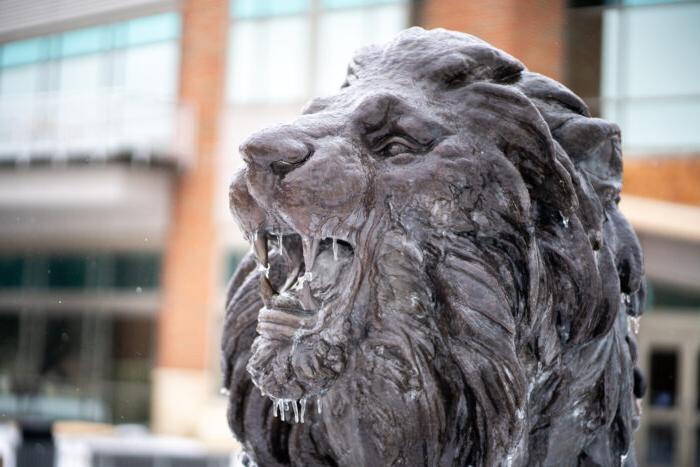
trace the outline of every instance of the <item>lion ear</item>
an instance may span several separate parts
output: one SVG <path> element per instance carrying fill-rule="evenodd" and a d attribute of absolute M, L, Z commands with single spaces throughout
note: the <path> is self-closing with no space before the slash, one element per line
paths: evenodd
<path fill-rule="evenodd" d="M 597 118 L 592 118 L 584 102 L 566 87 L 556 81 L 535 73 L 525 73 L 518 84 L 518 88 L 531 99 L 550 128 L 552 136 L 562 148 L 579 171 L 584 173 L 604 207 L 616 201 L 620 193 L 622 182 L 622 163 L 620 130 L 616 124 Z"/>

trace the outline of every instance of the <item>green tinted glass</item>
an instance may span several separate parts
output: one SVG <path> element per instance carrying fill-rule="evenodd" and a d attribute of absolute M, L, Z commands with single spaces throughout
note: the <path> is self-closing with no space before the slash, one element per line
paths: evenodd
<path fill-rule="evenodd" d="M 233 16 L 240 19 L 273 16 L 296 14 L 302 13 L 309 10 L 309 0 L 232 0 L 231 11 Z"/>
<path fill-rule="evenodd" d="M 42 37 L 12 42 L 4 44 L 1 51 L 0 58 L 0 67 L 7 67 L 27 64 L 32 63 L 46 59 L 48 51 L 47 38 Z"/>
<path fill-rule="evenodd" d="M 159 41 L 175 39 L 180 36 L 180 16 L 176 13 L 166 13 L 162 14 L 139 18 L 126 22 L 125 37 L 125 45 L 130 46 L 145 44 Z"/>
<path fill-rule="evenodd" d="M 139 290 L 154 289 L 159 286 L 160 276 L 160 255 L 153 253 L 125 253 L 116 255 L 113 260 L 113 287 L 120 289 L 130 289 Z"/>
<path fill-rule="evenodd" d="M 23 281 L 23 275 L 25 263 L 24 258 L 17 256 L 7 256 L 3 257 L 0 257 L 0 288 L 16 288 L 21 286 Z"/>
<path fill-rule="evenodd" d="M 76 30 L 65 33 L 60 36 L 61 52 L 61 56 L 65 57 L 98 52 L 108 48 L 109 27 L 95 27 Z"/>
<path fill-rule="evenodd" d="M 11 313 L 0 313 L 0 356 L 0 375 L 9 373 L 13 371 L 15 366 L 19 349 L 19 312 L 13 312 Z"/>
<path fill-rule="evenodd" d="M 87 258 L 80 256 L 53 256 L 49 258 L 47 271 L 48 279 L 47 281 L 49 288 L 85 288 L 87 280 Z"/>

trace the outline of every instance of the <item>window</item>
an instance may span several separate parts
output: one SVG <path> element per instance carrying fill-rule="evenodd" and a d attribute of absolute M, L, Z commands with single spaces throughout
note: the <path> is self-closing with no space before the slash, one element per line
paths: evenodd
<path fill-rule="evenodd" d="M 44 379 L 58 381 L 64 383 L 79 384 L 81 376 L 81 357 L 80 353 L 82 338 L 82 321 L 79 315 L 51 317 L 45 321 L 45 335 L 43 341 L 39 376 Z"/>
<path fill-rule="evenodd" d="M 653 350 L 650 359 L 650 405 L 658 407 L 672 407 L 676 404 L 678 377 L 678 359 L 676 351 L 658 350 Z"/>
<path fill-rule="evenodd" d="M 87 275 L 87 262 L 85 257 L 73 256 L 65 256 L 53 256 L 49 258 L 47 271 L 48 279 L 48 286 L 51 288 L 85 288 Z"/>
<path fill-rule="evenodd" d="M 179 13 L 165 13 L 121 22 L 69 31 L 64 33 L 7 43 L 0 46 L 0 96 L 37 93 L 45 91 L 58 91 L 63 93 L 90 92 L 105 88 L 124 88 L 144 94 L 172 98 L 177 90 L 180 24 Z M 158 81 L 151 79 L 155 71 L 159 77 Z"/>
<path fill-rule="evenodd" d="M 657 308 L 664 309 L 671 309 L 675 308 L 682 309 L 700 309 L 700 293 L 699 291 L 674 285 L 658 281 L 647 281 L 647 299 L 646 308 L 649 310 Z"/>
<path fill-rule="evenodd" d="M 623 143 L 628 150 L 639 153 L 695 151 L 700 147 L 700 134 L 696 127 L 696 122 L 700 121 L 700 81 L 696 79 L 700 72 L 700 54 L 696 53 L 695 44 L 700 43 L 700 4 L 693 2 L 669 5 L 606 9 L 603 14 L 602 54 L 601 107 L 602 117 L 618 122 L 624 135 Z M 634 1 L 635 5 L 660 2 Z"/>
<path fill-rule="evenodd" d="M 2 392 L 2 386 L 9 384 L 8 375 L 14 371 L 17 363 L 17 357 L 19 349 L 19 318 L 17 312 L 9 313 L 0 311 L 0 357 L 0 393 Z"/>
<path fill-rule="evenodd" d="M 670 425 L 653 425 L 649 427 L 648 435 L 647 458 L 648 463 L 654 465 L 675 465 L 675 455 L 676 433 L 674 427 Z"/>
<path fill-rule="evenodd" d="M 20 256 L 11 255 L 7 256 L 0 256 L 0 289 L 7 288 L 15 288 L 20 287 L 23 281 L 24 264 L 24 258 Z"/>
<path fill-rule="evenodd" d="M 271 103 L 300 102 L 313 95 L 330 93 L 338 90 L 343 81 L 347 65 L 354 51 L 362 46 L 372 43 L 383 42 L 408 25 L 408 0 L 309 0 L 275 1 L 232 0 L 231 10 L 233 19 L 230 35 L 227 86 L 228 98 L 237 103 Z"/>
<path fill-rule="evenodd" d="M 326 9 L 320 17 L 317 47 L 318 64 L 317 71 L 317 93 L 324 95 L 336 92 L 344 80 L 348 63 L 357 49 L 365 45 L 386 42 L 407 25 L 408 21 L 405 4 L 398 2 L 379 2 L 339 0 L 325 0 L 321 3 Z M 356 8 L 365 5 L 370 5 L 366 8 Z M 377 5 L 371 6 L 371 2 Z"/>
<path fill-rule="evenodd" d="M 309 19 L 304 15 L 299 16 L 281 17 L 241 21 L 233 26 L 229 47 L 230 53 L 229 86 L 232 99 L 238 102 L 264 102 L 291 101 L 303 99 L 308 93 L 307 71 L 309 67 Z"/>
<path fill-rule="evenodd" d="M 67 290 L 75 291 L 101 289 L 114 289 L 138 293 L 159 288 L 161 257 L 157 252 L 136 252 L 102 253 L 86 252 L 82 253 L 8 255 L 0 255 L 0 289 L 8 289 L 29 288 Z"/>
<path fill-rule="evenodd" d="M 159 286 L 160 274 L 160 258 L 158 254 L 134 253 L 120 254 L 115 256 L 113 265 L 114 271 L 114 279 L 112 284 L 115 288 L 141 290 L 154 289 Z"/>
<path fill-rule="evenodd" d="M 116 312 L 99 312 L 95 310 L 1 310 L 0 316 L 0 414 L 14 418 L 30 414 L 53 418 L 83 419 L 117 423 L 146 423 L 150 416 L 150 377 L 154 356 L 154 321 L 153 317 L 121 316 Z"/>

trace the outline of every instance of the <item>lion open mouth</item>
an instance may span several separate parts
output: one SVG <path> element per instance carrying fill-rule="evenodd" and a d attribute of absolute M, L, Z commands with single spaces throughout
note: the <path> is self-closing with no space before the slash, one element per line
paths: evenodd
<path fill-rule="evenodd" d="M 319 310 L 338 299 L 341 291 L 344 277 L 347 273 L 354 257 L 354 249 L 350 243 L 341 239 L 328 237 L 323 239 L 306 237 L 296 233 L 283 234 L 270 232 L 264 232 L 257 235 L 254 242 L 254 250 L 259 263 L 260 277 L 260 293 L 265 306 L 259 311 L 257 331 L 260 335 L 275 340 L 291 339 L 300 330 L 309 330 L 314 328 Z"/>

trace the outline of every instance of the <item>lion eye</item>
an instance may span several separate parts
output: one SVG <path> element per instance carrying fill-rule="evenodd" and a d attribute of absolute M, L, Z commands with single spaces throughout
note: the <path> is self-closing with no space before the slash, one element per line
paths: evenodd
<path fill-rule="evenodd" d="M 398 137 L 394 137 L 385 142 L 376 152 L 380 154 L 383 158 L 388 158 L 403 154 L 414 153 L 416 149 L 410 142 L 402 138 Z"/>

